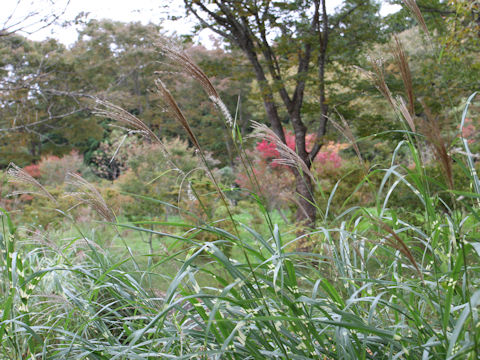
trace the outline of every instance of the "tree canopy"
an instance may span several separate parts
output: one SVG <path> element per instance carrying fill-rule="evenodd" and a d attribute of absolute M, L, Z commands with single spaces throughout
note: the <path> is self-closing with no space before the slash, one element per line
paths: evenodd
<path fill-rule="evenodd" d="M 278 2 L 268 0 L 260 1 L 203 1 L 185 0 L 185 8 L 198 19 L 200 27 L 209 28 L 221 36 L 232 45 L 241 49 L 249 61 L 258 83 L 269 124 L 282 142 L 286 144 L 283 120 L 291 124 L 295 135 L 296 152 L 308 169 L 323 145 L 323 137 L 326 133 L 329 108 L 327 95 L 330 89 L 326 84 L 326 68 L 333 63 L 337 66 L 354 63 L 359 53 L 366 45 L 367 41 L 372 42 L 379 39 L 377 30 L 373 24 L 380 24 L 378 17 L 378 6 L 372 1 L 355 0 L 345 1 L 342 6 L 333 16 L 327 13 L 326 0 L 305 1 L 301 0 Z M 299 208 L 296 220 L 305 220 L 311 225 L 315 222 L 316 212 L 311 179 L 297 169 L 293 169 L 296 179 L 296 186 L 299 197 Z M 306 91 L 318 92 L 320 109 L 314 121 L 306 122 L 304 108 Z M 316 144 L 309 150 L 306 146 L 306 138 L 308 131 L 317 133 Z"/>

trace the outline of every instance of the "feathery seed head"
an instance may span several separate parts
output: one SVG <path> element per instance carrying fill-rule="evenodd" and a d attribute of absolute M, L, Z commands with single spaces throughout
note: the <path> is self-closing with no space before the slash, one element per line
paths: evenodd
<path fill-rule="evenodd" d="M 405 5 L 410 11 L 417 21 L 421 26 L 427 36 L 430 36 L 429 32 L 422 14 L 415 0 L 402 0 Z"/>
<path fill-rule="evenodd" d="M 77 174 L 71 173 L 67 173 L 66 183 L 71 185 L 75 187 L 77 191 L 67 193 L 67 195 L 75 198 L 81 203 L 87 204 L 93 208 L 97 213 L 107 221 L 111 222 L 115 222 L 115 216 L 112 210 L 108 206 L 102 196 L 99 192 L 94 186 Z"/>
<path fill-rule="evenodd" d="M 289 147 L 289 146 L 282 142 L 280 138 L 276 135 L 274 131 L 269 128 L 265 125 L 254 121 L 252 121 L 252 127 L 254 130 L 252 134 L 248 136 L 250 137 L 260 139 L 262 140 L 265 139 L 275 144 L 279 153 L 280 157 L 279 159 L 274 159 L 275 163 L 284 165 L 301 170 L 305 174 L 309 176 L 313 181 L 315 181 L 314 177 L 309 168 L 296 152 Z"/>
<path fill-rule="evenodd" d="M 127 128 L 132 129 L 146 137 L 154 141 L 159 142 L 160 141 L 156 134 L 152 132 L 150 128 L 141 120 L 132 114 L 118 106 L 106 101 L 100 99 L 96 99 L 96 106 L 94 110 L 94 114 L 98 116 L 109 118 L 118 122 L 126 126 Z"/>
<path fill-rule="evenodd" d="M 413 117 L 414 114 L 414 100 L 413 87 L 411 73 L 406 54 L 403 46 L 401 42 L 397 36 L 394 36 L 395 43 L 392 49 L 393 54 L 399 67 L 406 94 L 408 98 L 408 110 Z"/>
<path fill-rule="evenodd" d="M 190 139 L 197 149 L 200 149 L 200 146 L 188 122 L 179 107 L 176 101 L 173 97 L 170 92 L 165 85 L 160 79 L 156 79 L 155 82 L 158 92 L 162 98 L 166 106 L 166 109 L 171 116 L 179 122 L 187 133 Z"/>
<path fill-rule="evenodd" d="M 160 44 L 161 52 L 176 65 L 180 67 L 183 71 L 185 73 L 197 81 L 202 87 L 207 94 L 209 98 L 225 118 L 228 126 L 233 126 L 233 120 L 231 115 L 215 88 L 207 76 L 194 62 L 188 55 L 180 50 L 175 49 L 171 44 Z"/>
<path fill-rule="evenodd" d="M 11 193 L 10 195 L 29 194 L 34 194 L 46 197 L 56 203 L 57 201 L 46 189 L 43 185 L 42 185 L 28 173 L 13 163 L 10 163 L 7 170 L 7 174 L 9 179 L 9 182 L 15 184 L 19 184 L 30 186 L 38 189 L 38 191 L 26 190 L 18 190 Z"/>

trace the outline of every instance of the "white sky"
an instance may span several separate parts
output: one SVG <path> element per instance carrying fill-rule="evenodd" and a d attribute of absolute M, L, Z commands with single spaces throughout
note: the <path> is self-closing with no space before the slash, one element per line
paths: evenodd
<path fill-rule="evenodd" d="M 88 13 L 87 19 L 98 19 L 107 18 L 123 22 L 140 21 L 145 24 L 149 22 L 161 24 L 163 28 L 169 32 L 181 34 L 188 34 L 192 29 L 193 21 L 183 18 L 179 21 L 171 21 L 165 20 L 170 16 L 184 17 L 183 0 L 1 0 L 0 29 L 11 26 L 24 19 L 29 12 L 33 12 L 37 14 L 24 23 L 30 24 L 33 19 L 38 19 L 54 11 L 58 14 L 65 12 L 56 23 L 60 24 L 66 20 L 72 20 L 81 12 Z M 42 40 L 48 37 L 53 37 L 68 45 L 74 43 L 77 37 L 77 32 L 74 26 L 64 27 L 56 25 L 37 31 L 39 24 L 33 24 L 26 29 L 34 32 L 27 37 L 37 40 Z M 391 5 L 382 0 L 381 15 L 397 11 L 401 7 Z M 204 31 L 195 41 L 208 44 L 212 32 Z M 329 0 L 327 4 L 327 11 L 332 12 L 343 0 Z"/>

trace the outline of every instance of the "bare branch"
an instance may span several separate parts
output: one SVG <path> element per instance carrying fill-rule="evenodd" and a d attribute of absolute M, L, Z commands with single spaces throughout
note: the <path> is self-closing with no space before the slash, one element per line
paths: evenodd
<path fill-rule="evenodd" d="M 40 1 L 32 9 L 32 4 L 27 4 L 22 0 L 17 0 L 17 1 L 14 7 L 0 26 L 0 38 L 21 32 L 30 35 L 46 28 L 57 22 L 65 13 L 70 3 L 70 0 L 66 0 L 65 5 L 55 8 L 54 9 L 55 2 L 48 1 L 48 5 Z M 21 15 L 15 15 L 23 10 L 27 10 L 27 12 Z"/>

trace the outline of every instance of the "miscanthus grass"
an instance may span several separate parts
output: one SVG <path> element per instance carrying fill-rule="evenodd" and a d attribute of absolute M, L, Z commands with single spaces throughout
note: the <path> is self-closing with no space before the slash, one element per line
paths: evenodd
<path fill-rule="evenodd" d="M 119 260 L 84 234 L 55 246 L 29 239 L 25 231 L 17 230 L 8 213 L 1 208 L 1 270 L 0 358 L 13 359 L 389 359 L 479 359 L 480 325 L 478 314 L 480 303 L 480 183 L 468 142 L 460 136 L 462 150 L 455 159 L 471 185 L 469 191 L 459 191 L 447 180 L 437 193 L 431 193 L 432 180 L 424 173 L 415 135 L 406 130 L 406 139 L 395 148 L 390 166 L 367 175 L 383 173 L 374 208 L 352 207 L 324 222 L 317 228 L 287 241 L 278 226 L 271 224 L 269 234 L 265 236 L 231 217 L 222 221 L 199 221 L 194 225 L 170 223 L 179 230 L 169 234 L 160 230 L 157 222 L 121 224 L 112 216 L 112 226 L 151 235 L 154 241 L 178 244 L 174 253 L 162 254 L 144 270 L 130 264 L 134 259 Z M 417 222 L 402 218 L 391 202 L 401 184 L 403 192 L 418 198 Z M 309 253 L 295 251 L 297 245 L 305 236 L 322 245 L 318 251 Z M 411 170 L 397 163 L 397 154 L 405 147 L 416 166 Z M 168 279 L 168 285 L 162 292 L 143 280 L 157 278 Z M 461 133 L 473 94 L 467 102 L 460 127 Z M 259 205 L 268 223 L 270 218 L 264 206 Z M 228 205 L 219 187 L 218 196 Z M 327 206 L 335 196 L 334 189 Z"/>

